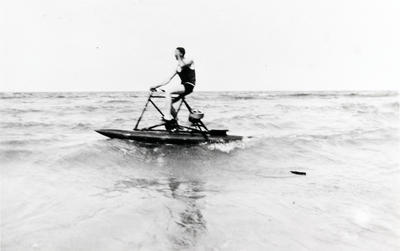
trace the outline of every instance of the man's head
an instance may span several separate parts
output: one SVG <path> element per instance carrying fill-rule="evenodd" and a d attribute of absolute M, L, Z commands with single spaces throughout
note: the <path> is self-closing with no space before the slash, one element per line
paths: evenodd
<path fill-rule="evenodd" d="M 176 59 L 181 58 L 183 58 L 185 54 L 185 49 L 182 47 L 177 47 L 175 51 L 175 57 Z"/>

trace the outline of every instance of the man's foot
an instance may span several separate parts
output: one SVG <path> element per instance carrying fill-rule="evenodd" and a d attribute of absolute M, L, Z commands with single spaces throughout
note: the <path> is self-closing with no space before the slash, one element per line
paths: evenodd
<path fill-rule="evenodd" d="M 168 120 L 164 118 L 161 119 L 165 122 L 165 126 L 166 130 L 170 131 L 178 128 L 178 124 L 176 119 L 172 119 Z"/>

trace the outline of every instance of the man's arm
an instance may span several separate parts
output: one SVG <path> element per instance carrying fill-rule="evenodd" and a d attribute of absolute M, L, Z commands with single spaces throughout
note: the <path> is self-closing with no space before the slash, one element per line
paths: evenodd
<path fill-rule="evenodd" d="M 160 84 L 156 85 L 150 87 L 150 90 L 153 91 L 158 88 L 162 86 L 166 85 L 174 78 L 177 73 L 176 69 L 173 74 L 169 77 L 169 79 L 165 81 Z"/>
<path fill-rule="evenodd" d="M 187 59 L 183 60 L 181 57 L 178 61 L 179 61 L 179 64 L 178 64 L 180 67 L 189 66 L 193 64 L 195 62 L 191 59 Z"/>

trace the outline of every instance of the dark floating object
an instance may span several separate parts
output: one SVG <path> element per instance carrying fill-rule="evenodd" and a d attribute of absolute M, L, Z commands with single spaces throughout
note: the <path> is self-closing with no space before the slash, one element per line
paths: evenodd
<path fill-rule="evenodd" d="M 292 173 L 298 175 L 306 175 L 306 172 L 294 171 L 289 171 Z"/>

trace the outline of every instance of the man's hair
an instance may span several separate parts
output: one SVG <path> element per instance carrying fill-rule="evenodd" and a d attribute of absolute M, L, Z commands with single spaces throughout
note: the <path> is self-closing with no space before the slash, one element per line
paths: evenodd
<path fill-rule="evenodd" d="M 183 57 L 185 54 L 185 49 L 182 47 L 178 47 L 176 48 L 182 55 Z"/>

